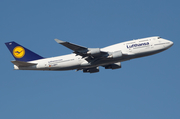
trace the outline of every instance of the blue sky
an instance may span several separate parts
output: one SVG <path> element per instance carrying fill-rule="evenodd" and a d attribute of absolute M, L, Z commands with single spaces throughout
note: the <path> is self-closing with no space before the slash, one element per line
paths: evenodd
<path fill-rule="evenodd" d="M 68 119 L 132 119 L 157 119 L 161 118 L 166 119 L 176 119 L 180 118 L 180 67 L 179 45 L 180 32 L 180 9 L 178 0 L 153 0 L 149 1 L 139 0 L 134 1 L 130 0 L 123 1 L 117 0 L 69 0 L 63 1 L 53 0 L 49 1 L 45 0 L 33 0 L 29 1 L 19 0 L 1 0 L 0 9 L 0 49 L 2 52 L 1 61 L 0 96 L 0 118 L 3 119 Z M 85 74 L 81 72 L 69 71 L 56 72 L 40 71 L 17 71 L 13 70 L 13 64 L 9 61 L 14 60 L 4 43 L 11 41 L 15 41 L 37 53 L 44 57 L 49 57 L 67 54 L 72 52 L 72 51 L 56 43 L 54 40 L 56 38 L 88 47 L 102 47 L 129 40 L 147 37 L 151 36 L 160 36 L 174 42 L 174 46 L 164 52 L 151 56 L 133 60 L 122 62 L 122 69 L 114 70 L 107 70 L 100 68 L 100 73 L 90 74 Z"/>

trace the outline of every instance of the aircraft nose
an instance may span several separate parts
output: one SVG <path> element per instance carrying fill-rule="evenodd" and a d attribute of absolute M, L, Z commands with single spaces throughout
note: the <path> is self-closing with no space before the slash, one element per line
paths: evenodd
<path fill-rule="evenodd" d="M 172 41 L 168 41 L 170 42 L 170 47 L 173 46 L 174 43 Z"/>
<path fill-rule="evenodd" d="M 174 43 L 172 41 L 164 39 L 164 46 L 167 48 L 171 48 L 169 47 L 173 46 Z"/>

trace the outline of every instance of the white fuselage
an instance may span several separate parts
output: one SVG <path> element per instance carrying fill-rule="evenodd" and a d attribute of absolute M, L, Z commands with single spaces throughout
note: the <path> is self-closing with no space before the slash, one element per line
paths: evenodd
<path fill-rule="evenodd" d="M 79 69 L 95 67 L 108 65 L 109 64 L 120 62 L 128 60 L 135 58 L 151 55 L 157 53 L 158 53 L 167 49 L 173 45 L 173 42 L 170 41 L 159 37 L 149 37 L 147 38 L 146 38 L 135 40 L 124 42 L 113 45 L 103 48 L 100 49 L 101 51 L 106 52 L 112 53 L 117 51 L 121 51 L 123 55 L 123 57 L 119 58 L 103 58 L 89 62 L 83 57 L 79 55 L 75 54 L 72 54 L 55 57 L 50 58 L 46 58 L 38 60 L 31 61 L 28 63 L 37 63 L 37 65 L 26 67 L 17 67 L 15 64 L 14 67 L 15 69 L 20 70 L 68 70 Z"/>

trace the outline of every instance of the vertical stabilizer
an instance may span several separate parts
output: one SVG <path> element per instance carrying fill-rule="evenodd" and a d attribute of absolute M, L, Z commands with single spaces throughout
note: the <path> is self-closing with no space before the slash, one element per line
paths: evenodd
<path fill-rule="evenodd" d="M 36 60 L 41 59 L 43 59 L 43 57 L 35 53 L 24 47 L 13 41 L 11 42 L 9 42 L 5 43 L 9 50 L 13 56 L 17 61 L 24 61 L 24 62 Z"/>

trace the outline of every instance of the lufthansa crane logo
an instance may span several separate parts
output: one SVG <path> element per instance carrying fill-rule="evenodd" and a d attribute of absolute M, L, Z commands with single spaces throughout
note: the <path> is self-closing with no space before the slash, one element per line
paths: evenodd
<path fill-rule="evenodd" d="M 13 53 L 14 57 L 18 58 L 22 58 L 25 54 L 25 49 L 23 48 L 24 47 L 18 46 L 13 49 Z"/>

